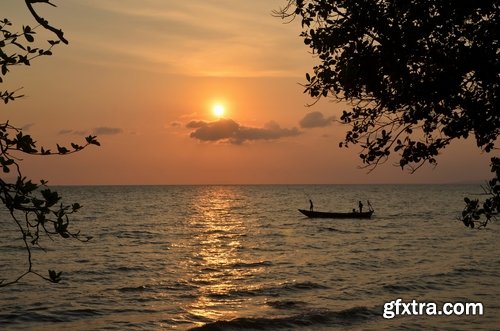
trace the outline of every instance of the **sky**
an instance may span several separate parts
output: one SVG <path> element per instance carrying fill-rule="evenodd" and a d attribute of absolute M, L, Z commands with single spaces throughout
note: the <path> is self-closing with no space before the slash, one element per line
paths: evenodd
<path fill-rule="evenodd" d="M 14 90 L 21 87 L 25 97 L 2 107 L 2 120 L 23 128 L 41 145 L 53 149 L 56 143 L 67 146 L 72 142 L 83 143 L 85 135 L 96 134 L 102 146 L 92 146 L 74 155 L 44 157 L 22 156 L 22 172 L 35 180 L 44 179 L 53 185 L 190 184 L 337 184 L 406 183 L 449 183 L 481 181 L 489 178 L 489 155 L 480 152 L 473 141 L 457 140 L 438 157 L 438 167 L 425 166 L 412 174 L 395 166 L 396 156 L 370 172 L 362 167 L 357 146 L 339 149 L 338 145 L 348 128 L 337 121 L 348 106 L 327 99 L 308 107 L 314 101 L 303 92 L 304 75 L 318 62 L 300 38 L 300 21 L 286 23 L 270 14 L 285 4 L 287 0 L 195 0 L 185 1 L 163 0 L 52 0 L 57 8 L 37 3 L 37 11 L 54 26 L 63 29 L 70 45 L 59 45 L 53 49 L 54 55 L 33 60 L 31 67 L 15 67 L 5 80 L 1 89 Z M 21 0 L 3 0 L 0 18 L 7 17 L 18 27 L 36 24 Z M 40 38 L 55 38 L 39 30 Z"/>

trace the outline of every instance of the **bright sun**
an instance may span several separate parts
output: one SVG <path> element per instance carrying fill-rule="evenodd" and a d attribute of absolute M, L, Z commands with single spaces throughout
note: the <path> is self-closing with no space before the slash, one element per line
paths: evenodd
<path fill-rule="evenodd" d="M 225 110 L 224 106 L 220 104 L 216 104 L 212 107 L 212 111 L 214 115 L 218 118 L 220 118 L 224 116 Z"/>

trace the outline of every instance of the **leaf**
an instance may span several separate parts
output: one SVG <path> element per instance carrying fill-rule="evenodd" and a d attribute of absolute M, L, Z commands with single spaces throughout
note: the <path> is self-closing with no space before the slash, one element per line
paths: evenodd
<path fill-rule="evenodd" d="M 61 146 L 58 144 L 57 143 L 57 148 L 59 153 L 64 155 L 65 154 L 66 154 L 70 151 L 65 147 Z"/>
<path fill-rule="evenodd" d="M 73 143 L 71 143 L 72 148 L 76 151 L 80 150 L 83 148 L 77 144 Z"/>
<path fill-rule="evenodd" d="M 19 55 L 19 57 L 18 62 L 28 66 L 30 66 L 30 62 L 28 58 L 26 57 L 28 56 Z"/>
<path fill-rule="evenodd" d="M 90 135 L 85 138 L 88 144 L 92 144 L 95 145 L 100 146 L 100 143 L 95 139 L 98 137 Z"/>
<path fill-rule="evenodd" d="M 35 191 L 38 187 L 38 185 L 34 183 L 30 180 L 28 180 L 24 185 L 24 190 L 28 192 L 30 192 Z"/>
<path fill-rule="evenodd" d="M 60 197 L 57 192 L 53 191 L 52 191 L 49 189 L 45 189 L 41 191 L 41 193 L 43 197 L 46 201 L 46 207 L 50 207 L 57 203 L 61 198 Z"/>
<path fill-rule="evenodd" d="M 32 30 L 30 26 L 23 26 L 23 32 L 24 36 L 28 42 L 34 42 L 34 37 L 31 35 L 35 33 Z"/>
<path fill-rule="evenodd" d="M 60 282 L 61 278 L 61 276 L 62 272 L 55 273 L 57 272 L 53 270 L 48 270 L 49 275 L 49 279 L 54 283 L 56 283 Z"/>
<path fill-rule="evenodd" d="M 27 41 L 30 42 L 34 42 L 34 37 L 30 34 L 26 34 L 24 35 Z"/>

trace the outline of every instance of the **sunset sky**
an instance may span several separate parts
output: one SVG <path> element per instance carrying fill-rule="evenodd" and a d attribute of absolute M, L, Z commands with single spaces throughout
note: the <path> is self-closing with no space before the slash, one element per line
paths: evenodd
<path fill-rule="evenodd" d="M 211 0 L 174 1 L 170 0 L 53 0 L 57 7 L 38 4 L 39 12 L 53 25 L 63 29 L 70 44 L 55 47 L 53 56 L 36 59 L 30 67 L 17 67 L 7 76 L 1 89 L 14 90 L 21 87 L 26 97 L 2 107 L 2 122 L 8 118 L 13 125 L 25 128 L 41 145 L 52 148 L 56 144 L 83 143 L 85 135 L 96 134 L 103 145 L 66 157 L 25 157 L 21 165 L 32 179 L 46 179 L 52 184 L 206 184 L 301 183 L 438 183 L 484 180 L 489 177 L 489 155 L 480 153 L 473 141 L 457 141 L 438 158 L 438 167 L 425 166 L 413 175 L 394 166 L 395 158 L 370 173 L 360 168 L 359 148 L 339 149 L 338 145 L 348 128 L 335 122 L 346 106 L 325 100 L 311 107 L 304 106 L 313 101 L 302 91 L 305 74 L 317 62 L 299 36 L 300 22 L 286 23 L 270 14 L 287 0 Z M 1 16 L 9 18 L 20 31 L 22 25 L 36 25 L 21 0 L 3 0 Z"/>

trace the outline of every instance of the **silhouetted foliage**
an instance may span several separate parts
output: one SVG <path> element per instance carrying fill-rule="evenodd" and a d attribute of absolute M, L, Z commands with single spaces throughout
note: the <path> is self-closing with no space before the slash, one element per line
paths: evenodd
<path fill-rule="evenodd" d="M 30 273 L 36 274 L 44 279 L 55 283 L 60 281 L 62 273 L 52 270 L 48 270 L 48 276 L 44 276 L 34 270 L 31 252 L 32 247 L 40 245 L 39 241 L 42 235 L 51 236 L 59 236 L 63 238 L 75 238 L 82 241 L 87 241 L 91 237 L 82 237 L 79 232 L 71 232 L 70 227 L 70 215 L 78 211 L 82 207 L 77 203 L 66 205 L 62 204 L 60 195 L 46 186 L 46 182 L 42 180 L 37 184 L 22 175 L 20 164 L 20 155 L 25 154 L 46 156 L 70 154 L 81 150 L 89 145 L 100 145 L 95 136 L 86 136 L 86 142 L 82 145 L 71 143 L 71 148 L 56 145 L 57 151 L 53 152 L 49 149 L 38 147 L 35 140 L 29 135 L 23 133 L 21 129 L 12 125 L 8 121 L 0 124 L 0 166 L 4 174 L 15 174 L 16 180 L 10 181 L 0 178 L 0 199 L 7 209 L 15 225 L 19 231 L 28 255 L 28 266 L 26 271 L 13 280 L 0 279 L 0 288 L 14 283 Z M 24 25 L 21 32 L 13 32 L 12 23 L 7 19 L 0 20 L 0 83 L 4 83 L 4 79 L 12 67 L 22 65 L 30 66 L 32 60 L 38 57 L 52 55 L 52 48 L 60 42 L 68 43 L 61 30 L 56 29 L 38 15 L 32 6 L 33 3 L 42 2 L 55 6 L 47 0 L 25 0 L 28 9 L 40 25 L 35 29 Z M 40 27 L 56 33 L 58 40 L 48 40 L 48 45 L 42 48 L 34 46 L 36 31 Z M 19 89 L 14 91 L 0 90 L 0 97 L 6 104 L 24 96 L 17 94 Z"/>
<path fill-rule="evenodd" d="M 479 200 L 477 199 L 472 200 L 466 197 L 464 200 L 466 206 L 462 213 L 462 220 L 465 226 L 473 228 L 478 227 L 485 227 L 491 220 L 496 218 L 500 211 L 500 158 L 493 157 L 491 161 L 491 170 L 496 176 L 490 180 L 484 188 L 484 193 L 490 196 L 481 204 Z M 482 218 L 484 215 L 484 221 Z"/>
<path fill-rule="evenodd" d="M 474 135 L 478 146 L 487 152 L 492 150 L 500 129 L 499 96 L 499 3 L 493 0 L 463 1 L 444 0 L 432 1 L 373 1 L 293 0 L 279 13 L 283 17 L 300 17 L 303 29 L 301 36 L 320 61 L 306 77 L 305 91 L 315 98 L 331 96 L 352 105 L 352 109 L 344 111 L 341 121 L 351 126 L 341 146 L 360 143 L 363 149 L 360 156 L 364 164 L 370 167 L 386 160 L 392 151 L 400 154 L 399 166 L 414 169 L 425 162 L 435 163 L 437 154 L 454 139 Z"/>
<path fill-rule="evenodd" d="M 426 162 L 435 164 L 437 154 L 453 140 L 474 136 L 478 147 L 487 153 L 493 150 L 500 130 L 499 79 L 499 2 L 492 0 L 462 1 L 446 0 L 424 1 L 393 1 L 289 0 L 286 7 L 274 13 L 284 19 L 300 18 L 303 30 L 301 36 L 319 60 L 312 73 L 306 73 L 305 92 L 314 98 L 330 97 L 348 103 L 352 108 L 343 112 L 340 120 L 350 127 L 340 147 L 347 147 L 351 144 L 360 144 L 362 148 L 360 156 L 365 167 L 372 169 L 386 160 L 393 151 L 399 154 L 399 166 L 414 171 Z M 479 214 L 490 218 L 488 208 L 499 205 L 488 199 L 484 208 L 479 208 L 479 202 L 468 199 L 463 222 L 471 227 Z M 492 164 L 498 164 L 497 159 L 492 159 Z"/>

